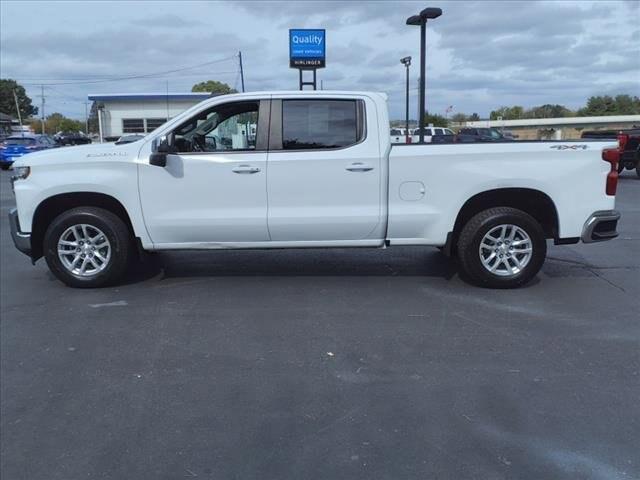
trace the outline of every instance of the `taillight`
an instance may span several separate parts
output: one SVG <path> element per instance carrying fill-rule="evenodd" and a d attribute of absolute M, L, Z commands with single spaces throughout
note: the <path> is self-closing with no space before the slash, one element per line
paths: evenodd
<path fill-rule="evenodd" d="M 610 171 L 607 175 L 606 184 L 606 194 L 613 196 L 617 193 L 616 192 L 618 180 L 618 164 L 620 157 L 620 153 L 619 149 L 615 148 L 607 148 L 602 151 L 602 159 L 607 162 L 611 164 Z"/>
<path fill-rule="evenodd" d="M 621 155 L 624 150 L 629 139 L 629 134 L 627 134 L 619 133 L 617 139 L 618 137 L 619 149 Z"/>

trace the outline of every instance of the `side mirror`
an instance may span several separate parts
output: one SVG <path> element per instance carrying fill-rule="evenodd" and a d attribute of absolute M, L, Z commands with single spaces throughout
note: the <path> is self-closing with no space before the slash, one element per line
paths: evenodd
<path fill-rule="evenodd" d="M 151 154 L 149 160 L 150 165 L 161 167 L 166 167 L 167 163 L 167 157 L 168 153 L 164 152 L 159 152 L 159 151 Z"/>
<path fill-rule="evenodd" d="M 174 149 L 168 144 L 167 140 L 163 140 L 158 146 L 155 151 L 150 155 L 149 160 L 150 165 L 161 167 L 166 167 L 167 163 L 167 157 L 170 153 L 174 153 Z"/>

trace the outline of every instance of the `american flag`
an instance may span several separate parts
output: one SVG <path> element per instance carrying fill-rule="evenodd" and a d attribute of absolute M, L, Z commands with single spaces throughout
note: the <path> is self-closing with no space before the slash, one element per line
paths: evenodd
<path fill-rule="evenodd" d="M 447 107 L 445 111 L 445 113 L 449 113 L 453 110 L 453 106 L 451 105 Z"/>

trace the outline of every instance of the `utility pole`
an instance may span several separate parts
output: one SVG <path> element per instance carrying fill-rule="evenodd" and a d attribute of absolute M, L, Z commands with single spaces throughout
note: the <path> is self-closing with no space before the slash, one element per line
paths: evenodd
<path fill-rule="evenodd" d="M 44 136 L 45 132 L 45 102 L 44 91 L 44 87 L 45 86 L 41 85 L 41 119 L 42 133 Z"/>
<path fill-rule="evenodd" d="M 244 75 L 243 70 L 242 53 L 240 50 L 238 54 L 239 58 L 239 65 L 241 80 L 241 84 L 242 92 L 245 92 Z"/>
<path fill-rule="evenodd" d="M 84 102 L 85 108 L 85 134 L 87 135 L 89 134 L 88 117 L 88 102 L 86 101 Z"/>
<path fill-rule="evenodd" d="M 22 127 L 22 122 L 17 95 L 15 90 L 13 90 L 13 93 L 16 107 L 17 115 L 19 120 L 20 128 L 21 126 Z M 21 129 L 21 133 L 22 132 L 22 128 Z"/>

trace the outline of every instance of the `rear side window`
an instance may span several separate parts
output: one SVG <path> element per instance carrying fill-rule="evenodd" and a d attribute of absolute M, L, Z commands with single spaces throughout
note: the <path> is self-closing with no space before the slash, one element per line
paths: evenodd
<path fill-rule="evenodd" d="M 435 128 L 437 129 L 434 129 L 435 135 L 443 135 L 443 129 L 439 128 Z"/>
<path fill-rule="evenodd" d="M 362 139 L 363 131 L 360 124 L 358 110 L 358 102 L 354 100 L 282 100 L 282 117 L 283 150 L 314 149 L 326 149 L 343 148 L 356 144 Z"/>

